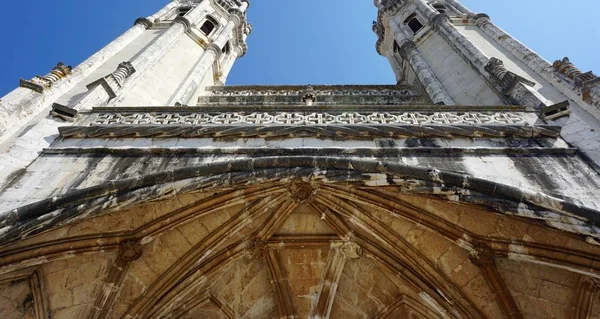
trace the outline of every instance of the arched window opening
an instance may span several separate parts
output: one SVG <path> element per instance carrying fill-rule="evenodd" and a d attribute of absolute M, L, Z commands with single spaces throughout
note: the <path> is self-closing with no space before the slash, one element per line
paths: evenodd
<path fill-rule="evenodd" d="M 394 41 L 393 48 L 393 52 L 395 53 L 399 53 L 400 49 L 400 47 L 397 42 L 398 41 Z"/>
<path fill-rule="evenodd" d="M 418 20 L 416 14 L 413 13 L 413 14 L 408 17 L 404 22 L 404 24 L 408 26 L 412 31 L 412 32 L 416 34 L 419 30 L 423 28 L 423 27 L 422 23 Z"/>
<path fill-rule="evenodd" d="M 225 54 L 229 54 L 231 50 L 230 42 L 228 41 L 223 48 L 222 52 Z"/>
<path fill-rule="evenodd" d="M 180 8 L 178 11 L 178 16 L 182 17 L 186 15 L 191 9 L 192 8 Z"/>
<path fill-rule="evenodd" d="M 209 16 L 200 29 L 204 34 L 208 36 L 211 32 L 213 32 L 216 27 L 218 24 L 215 19 Z"/>
<path fill-rule="evenodd" d="M 446 13 L 447 9 L 445 5 L 441 4 L 434 4 L 433 7 L 435 9 L 440 13 L 442 14 Z"/>

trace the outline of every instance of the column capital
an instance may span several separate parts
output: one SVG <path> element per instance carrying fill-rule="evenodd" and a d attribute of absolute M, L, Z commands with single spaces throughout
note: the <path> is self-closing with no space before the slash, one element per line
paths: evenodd
<path fill-rule="evenodd" d="M 191 30 L 192 24 L 189 19 L 183 16 L 177 16 L 174 20 L 175 23 L 179 23 L 183 25 L 185 27 L 185 31 L 188 32 Z"/>
<path fill-rule="evenodd" d="M 340 248 L 340 252 L 347 258 L 352 259 L 356 259 L 360 258 L 363 252 L 362 248 L 358 244 L 354 242 L 348 241 L 343 244 Z"/>
<path fill-rule="evenodd" d="M 451 22 L 450 17 L 446 14 L 439 13 L 441 14 L 437 14 L 431 21 L 435 29 L 439 29 L 445 25 L 446 24 Z"/>
<path fill-rule="evenodd" d="M 217 59 L 221 56 L 222 52 L 222 48 L 220 48 L 217 44 L 213 43 L 209 43 L 205 49 L 206 51 L 210 51 L 214 52 L 217 57 Z"/>
<path fill-rule="evenodd" d="M 411 51 L 416 50 L 416 44 L 411 40 L 406 40 L 399 44 L 400 47 L 399 50 L 401 57 L 406 59 L 408 55 Z"/>
<path fill-rule="evenodd" d="M 153 26 L 153 22 L 146 18 L 142 17 L 139 18 L 134 21 L 134 25 L 141 25 L 147 29 Z"/>
<path fill-rule="evenodd" d="M 491 57 L 485 66 L 484 70 L 491 74 L 493 78 L 497 81 L 497 85 L 498 85 L 503 89 L 504 93 L 506 93 L 519 83 L 522 83 L 531 87 L 535 86 L 535 82 L 529 80 L 523 77 L 508 70 L 504 65 L 503 61 L 497 58 Z"/>
<path fill-rule="evenodd" d="M 243 18 L 243 12 L 239 11 L 241 10 L 237 8 L 234 8 L 229 10 L 230 15 L 229 17 L 230 21 L 233 21 L 234 23 L 234 28 L 238 28 L 241 24 L 242 25 Z"/>
<path fill-rule="evenodd" d="M 484 13 L 479 13 L 473 16 L 473 20 L 477 21 L 478 20 L 480 19 L 485 20 L 489 20 L 491 19 L 489 15 Z"/>

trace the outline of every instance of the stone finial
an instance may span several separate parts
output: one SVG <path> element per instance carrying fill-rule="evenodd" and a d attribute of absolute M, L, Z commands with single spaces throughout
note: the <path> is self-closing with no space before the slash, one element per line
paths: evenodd
<path fill-rule="evenodd" d="M 302 101 L 306 103 L 308 106 L 312 105 L 314 101 L 315 102 L 317 97 L 316 92 L 310 84 L 309 84 L 304 92 L 302 92 Z"/>
<path fill-rule="evenodd" d="M 359 259 L 363 252 L 362 247 L 361 247 L 357 244 L 354 242 L 345 242 L 340 248 L 341 253 L 347 258 L 352 259 Z"/>
<path fill-rule="evenodd" d="M 252 23 L 248 23 L 250 22 L 246 23 L 244 30 L 244 34 L 249 35 L 252 33 L 253 27 Z"/>
<path fill-rule="evenodd" d="M 566 57 L 561 60 L 557 60 L 553 63 L 553 67 L 555 71 L 568 78 L 574 81 L 577 86 L 582 86 L 586 83 L 598 79 L 598 77 L 591 71 L 584 73 L 579 69 L 570 61 L 568 57 Z"/>
<path fill-rule="evenodd" d="M 118 258 L 124 261 L 128 262 L 132 262 L 138 259 L 142 256 L 143 251 L 143 247 L 139 241 L 135 240 L 127 240 L 119 244 L 118 254 Z"/>
<path fill-rule="evenodd" d="M 295 181 L 291 183 L 288 189 L 291 199 L 296 202 L 302 203 L 306 203 L 311 201 L 318 191 L 309 183 L 302 181 Z"/>
<path fill-rule="evenodd" d="M 20 84 L 21 87 L 28 88 L 41 94 L 45 89 L 51 88 L 54 83 L 63 78 L 71 74 L 72 70 L 72 67 L 66 65 L 59 61 L 58 63 L 47 75 L 43 76 L 35 75 L 31 80 L 27 80 L 21 79 Z"/>

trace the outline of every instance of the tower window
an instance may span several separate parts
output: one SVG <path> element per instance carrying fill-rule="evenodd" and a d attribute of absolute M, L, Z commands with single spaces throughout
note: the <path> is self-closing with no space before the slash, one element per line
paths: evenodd
<path fill-rule="evenodd" d="M 400 49 L 399 45 L 398 45 L 397 41 L 394 41 L 393 48 L 393 52 L 395 53 L 399 53 Z"/>
<path fill-rule="evenodd" d="M 179 11 L 178 16 L 181 16 L 182 17 L 186 15 L 191 9 L 192 8 L 181 8 L 177 11 Z"/>
<path fill-rule="evenodd" d="M 413 14 L 409 16 L 404 22 L 412 31 L 412 32 L 416 34 L 419 30 L 423 28 L 423 26 L 419 20 L 417 19 L 416 14 Z"/>
<path fill-rule="evenodd" d="M 433 8 L 437 10 L 438 12 L 442 14 L 446 13 L 447 9 L 445 5 L 440 4 L 437 4 L 433 5 Z"/>
<path fill-rule="evenodd" d="M 223 48 L 222 52 L 225 54 L 229 54 L 229 53 L 231 49 L 231 47 L 229 41 L 228 41 Z"/>
<path fill-rule="evenodd" d="M 215 19 L 209 16 L 200 29 L 204 34 L 208 36 L 214 30 L 218 24 Z"/>

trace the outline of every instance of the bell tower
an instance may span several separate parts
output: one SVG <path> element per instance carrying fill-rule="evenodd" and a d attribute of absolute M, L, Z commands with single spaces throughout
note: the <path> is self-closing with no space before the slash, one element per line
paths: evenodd
<path fill-rule="evenodd" d="M 59 126 L 77 121 L 78 115 L 100 107 L 122 107 L 195 105 L 207 86 L 223 86 L 236 60 L 247 52 L 246 40 L 253 27 L 247 21 L 246 14 L 249 4 L 249 0 L 174 0 L 151 16 L 137 19 L 131 28 L 75 68 L 60 62 L 45 75 L 21 80 L 19 87 L 0 99 L 0 149 L 12 165 L 2 167 L 0 174 L 0 188 L 7 178 L 30 163 L 56 139 L 55 132 Z"/>
<path fill-rule="evenodd" d="M 100 106 L 149 106 L 184 105 L 196 100 L 206 86 L 223 85 L 235 61 L 247 52 L 246 39 L 251 31 L 251 26 L 246 19 L 246 12 L 250 3 L 246 0 L 174 0 L 152 16 L 137 19 L 133 27 L 75 68 L 60 63 L 45 76 L 37 76 L 30 80 L 21 80 L 21 86 L 2 98 L 0 133 L 6 137 L 43 110 L 51 106 L 53 114 L 72 120 L 78 112 Z"/>
<path fill-rule="evenodd" d="M 474 13 L 457 0 L 375 0 L 374 4 L 378 9 L 378 19 L 373 25 L 373 31 L 378 35 L 377 52 L 388 59 L 399 84 L 408 84 L 419 89 L 428 96 L 433 104 L 449 106 L 454 105 L 520 105 L 536 110 L 546 122 L 563 126 L 562 137 L 569 143 L 577 147 L 596 164 L 600 164 L 600 120 L 600 79 L 593 73 L 580 71 L 566 58 L 550 63 L 494 24 L 488 14 Z"/>

